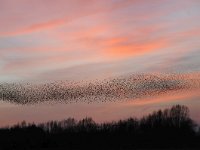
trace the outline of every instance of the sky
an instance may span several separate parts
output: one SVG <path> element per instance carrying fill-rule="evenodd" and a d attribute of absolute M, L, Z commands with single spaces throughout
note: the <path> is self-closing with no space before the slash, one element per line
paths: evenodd
<path fill-rule="evenodd" d="M 13 94 L 7 96 L 9 102 L 1 101 L 0 114 L 5 117 L 0 118 L 0 125 L 12 124 L 18 121 L 24 120 L 33 121 L 43 121 L 49 119 L 62 119 L 66 116 L 80 118 L 86 116 L 91 116 L 98 121 L 104 121 L 126 117 L 132 114 L 139 116 L 150 112 L 155 109 L 167 107 L 179 103 L 187 105 L 191 110 L 192 116 L 200 123 L 199 109 L 200 72 L 200 0 L 0 0 L 0 92 L 14 93 L 19 97 L 15 97 L 16 103 L 12 103 Z M 133 79 L 139 75 L 139 81 L 132 84 L 149 95 L 150 101 L 145 95 L 137 99 L 131 95 L 129 101 L 121 102 L 114 102 L 108 101 L 104 103 L 97 102 L 90 104 L 81 103 L 67 104 L 66 105 L 58 103 L 51 105 L 44 104 L 26 105 L 21 105 L 35 97 L 30 91 L 34 91 L 38 93 L 45 91 L 43 95 L 50 93 L 54 85 L 60 89 L 65 90 L 69 88 L 78 92 L 77 87 L 64 87 L 70 82 L 74 84 L 83 91 L 87 91 L 88 87 L 98 89 L 104 83 L 93 85 L 93 80 L 114 81 L 110 79 L 115 79 L 117 85 L 121 82 L 120 77 L 124 78 L 126 84 L 121 87 L 130 92 L 129 82 L 128 77 L 133 75 Z M 161 86 L 165 87 L 166 93 L 158 94 L 155 100 L 152 95 L 150 87 L 153 82 L 155 92 L 163 92 Z M 109 88 L 109 85 L 105 87 L 116 95 L 115 87 Z M 89 82 L 80 86 L 77 82 L 83 83 L 84 81 Z M 29 99 L 24 99 L 20 101 L 20 98 L 27 97 L 28 94 Z M 85 97 L 92 96 L 86 92 Z M 23 96 L 23 90 L 28 92 Z M 105 118 L 104 112 L 108 115 Z M 178 91 L 174 87 L 178 86 Z M 47 118 L 47 114 L 52 114 L 48 117 Z M 26 85 L 20 84 L 31 83 Z M 98 95 L 98 91 L 94 91 Z M 169 94 L 172 90 L 173 94 Z M 37 84 L 31 87 L 32 84 Z"/>
<path fill-rule="evenodd" d="M 200 2 L 196 0 L 100 0 L 102 1 L 94 0 L 30 0 L 0 0 L 0 79 L 1 81 L 6 82 L 31 81 L 38 82 L 57 80 L 73 80 L 97 78 L 104 78 L 110 76 L 139 72 L 187 72 L 198 71 L 200 62 L 199 58 L 200 22 Z"/>

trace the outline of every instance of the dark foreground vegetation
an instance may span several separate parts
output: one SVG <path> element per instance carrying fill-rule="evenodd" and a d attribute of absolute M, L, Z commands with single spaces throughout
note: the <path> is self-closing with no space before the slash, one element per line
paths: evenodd
<path fill-rule="evenodd" d="M 86 118 L 77 122 L 73 117 L 62 121 L 52 121 L 38 125 L 22 123 L 14 126 L 0 129 L 0 145 L 1 149 L 71 149 L 152 149 L 156 148 L 161 149 L 196 149 L 200 149 L 200 134 L 198 126 L 190 119 L 188 107 L 177 105 L 170 109 L 160 110 L 146 116 L 140 119 L 132 118 L 115 122 L 99 124 L 95 123 L 91 118 Z"/>

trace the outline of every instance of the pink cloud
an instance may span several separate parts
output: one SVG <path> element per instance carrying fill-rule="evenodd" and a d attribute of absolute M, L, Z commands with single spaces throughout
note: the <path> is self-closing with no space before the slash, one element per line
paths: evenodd
<path fill-rule="evenodd" d="M 168 51 L 176 53 L 182 51 L 189 52 L 198 47 L 198 43 L 189 43 L 190 39 L 198 39 L 200 33 L 197 27 L 199 23 L 197 20 L 198 15 L 197 10 L 192 11 L 198 3 L 186 1 L 181 2 L 177 1 L 139 1 L 135 0 L 115 1 L 109 1 L 105 0 L 99 1 L 92 0 L 80 1 L 77 0 L 73 1 L 60 0 L 56 1 L 50 0 L 32 0 L 28 2 L 25 0 L 20 0 L 12 1 L 2 0 L 0 6 L 3 13 L 0 14 L 0 36 L 3 41 L 0 45 L 1 50 L 4 57 L 2 65 L 3 71 L 15 74 L 16 70 L 23 72 L 31 70 L 38 70 L 42 68 L 51 68 L 56 70 L 56 66 L 59 68 L 67 68 L 69 63 L 75 65 L 79 64 L 104 62 L 106 63 L 124 60 L 132 58 L 137 58 L 158 53 L 164 53 Z M 192 14 L 188 16 L 186 12 Z M 173 59 L 175 63 L 178 59 Z M 153 62 L 157 60 L 149 60 Z M 35 71 L 37 74 L 39 71 Z"/>

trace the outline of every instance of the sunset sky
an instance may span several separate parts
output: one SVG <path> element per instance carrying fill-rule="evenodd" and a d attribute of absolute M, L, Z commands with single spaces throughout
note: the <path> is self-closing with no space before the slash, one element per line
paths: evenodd
<path fill-rule="evenodd" d="M 5 82 L 30 81 L 69 80 L 76 80 L 80 79 L 105 77 L 135 72 L 185 72 L 198 71 L 200 68 L 200 55 L 199 51 L 200 43 L 200 2 L 196 0 L 101 0 L 15 0 L 0 0 L 0 80 Z"/>
<path fill-rule="evenodd" d="M 142 95 L 139 100 L 134 97 L 129 97 L 130 101 L 123 102 L 91 103 L 93 104 L 78 103 L 65 105 L 58 103 L 54 105 L 41 104 L 33 105 L 26 105 L 22 106 L 23 101 L 18 101 L 17 105 L 8 100 L 9 102 L 0 100 L 0 121 L 0 126 L 14 123 L 23 120 L 39 122 L 46 121 L 52 119 L 63 119 L 67 117 L 81 118 L 87 116 L 91 116 L 98 121 L 104 121 L 122 118 L 133 115 L 137 116 L 141 116 L 150 112 L 156 109 L 162 108 L 176 104 L 184 104 L 190 108 L 192 117 L 200 123 L 200 114 L 199 110 L 200 106 L 200 93 L 199 95 L 200 86 L 200 0 L 0 0 L 0 92 L 11 93 L 28 91 L 25 97 L 29 94 L 34 98 L 35 94 L 29 93 L 32 89 L 26 85 L 25 90 L 17 90 L 24 86 L 12 84 L 13 83 L 29 83 L 44 84 L 39 89 L 36 85 L 33 91 L 36 93 L 43 92 L 46 83 L 65 81 L 71 81 L 76 82 L 82 81 L 107 79 L 122 76 L 141 74 L 159 74 L 154 78 L 143 76 L 138 83 L 132 83 L 137 87 L 145 92 L 149 92 L 146 96 L 151 96 L 151 84 L 158 86 L 152 90 L 163 92 L 159 87 L 166 84 L 170 85 L 166 95 L 157 95 L 156 99 L 152 98 L 148 98 Z M 91 87 L 97 89 L 99 85 L 88 86 L 91 84 L 81 87 L 83 91 Z M 178 91 L 169 88 L 179 87 L 179 83 L 187 85 Z M 48 89 L 45 94 L 50 93 L 53 86 L 49 84 Z M 125 89 L 130 93 L 129 85 L 127 79 Z M 157 81 L 157 77 L 163 79 L 164 82 Z M 71 89 L 79 92 L 76 87 Z M 22 97 L 18 96 L 15 100 L 19 100 Z M 109 90 L 109 85 L 104 86 Z M 91 93 L 83 95 L 86 97 Z M 97 95 L 99 91 L 94 91 Z M 113 93 L 118 94 L 118 90 Z M 173 91 L 173 94 L 169 94 L 169 92 Z M 110 90 L 115 89 L 113 86 Z M 171 75 L 170 78 L 166 74 Z M 143 93 L 139 90 L 139 94 Z"/>

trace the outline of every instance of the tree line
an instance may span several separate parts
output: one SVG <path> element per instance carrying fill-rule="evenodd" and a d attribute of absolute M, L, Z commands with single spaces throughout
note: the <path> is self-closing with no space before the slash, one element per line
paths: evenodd
<path fill-rule="evenodd" d="M 114 122 L 104 123 L 97 123 L 91 118 L 85 118 L 79 121 L 72 118 L 60 121 L 51 121 L 44 123 L 38 124 L 22 122 L 19 124 L 10 127 L 0 128 L 0 148 L 3 149 L 58 149 L 58 148 L 63 149 L 69 148 L 70 149 L 85 149 L 83 148 L 92 149 L 135 149 L 142 148 L 140 149 L 153 148 L 200 148 L 200 131 L 198 125 L 189 117 L 189 110 L 186 106 L 176 105 L 169 109 L 159 110 L 152 113 L 139 119 L 135 118 L 130 118 Z"/>

